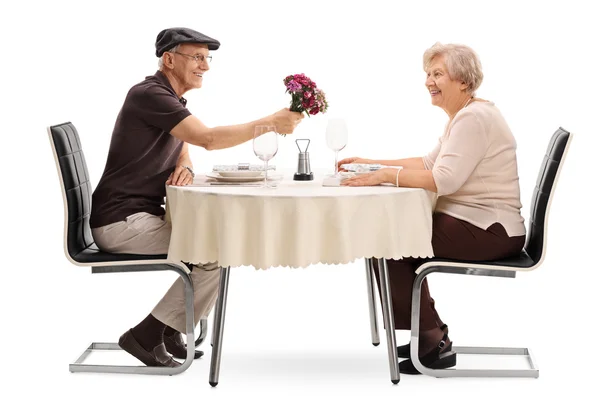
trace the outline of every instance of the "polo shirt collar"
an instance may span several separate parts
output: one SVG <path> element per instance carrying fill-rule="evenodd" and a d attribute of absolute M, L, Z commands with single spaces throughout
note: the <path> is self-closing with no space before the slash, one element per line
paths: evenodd
<path fill-rule="evenodd" d="M 171 85 L 168 79 L 165 74 L 158 70 L 155 74 L 154 76 L 161 82 L 166 86 L 177 96 L 176 92 L 175 91 Z M 187 106 L 187 101 L 184 97 L 180 97 L 178 100 L 183 106 Z"/>

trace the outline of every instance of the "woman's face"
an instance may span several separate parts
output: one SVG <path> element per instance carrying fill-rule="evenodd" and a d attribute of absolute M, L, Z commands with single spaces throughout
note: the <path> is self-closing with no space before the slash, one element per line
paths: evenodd
<path fill-rule="evenodd" d="M 467 85 L 459 81 L 450 78 L 445 62 L 445 56 L 435 56 L 426 72 L 427 76 L 425 85 L 430 93 L 432 104 L 440 107 L 446 111 L 459 107 L 464 98 L 465 92 Z"/>

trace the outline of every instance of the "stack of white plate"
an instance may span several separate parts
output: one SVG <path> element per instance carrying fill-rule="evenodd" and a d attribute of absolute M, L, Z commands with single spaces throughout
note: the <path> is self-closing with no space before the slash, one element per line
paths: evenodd
<path fill-rule="evenodd" d="M 254 182 L 264 180 L 264 175 L 262 171 L 257 171 L 241 170 L 239 171 L 227 171 L 211 172 L 206 175 L 207 177 L 215 179 L 219 181 L 228 182 Z M 270 178 L 273 173 L 270 173 L 269 176 Z"/>

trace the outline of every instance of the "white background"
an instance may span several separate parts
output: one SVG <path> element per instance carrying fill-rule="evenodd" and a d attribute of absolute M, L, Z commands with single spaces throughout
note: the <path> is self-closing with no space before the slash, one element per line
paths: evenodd
<path fill-rule="evenodd" d="M 1 54 L 2 200 L 4 224 L 1 290 L 1 388 L 15 398 L 49 395 L 71 398 L 293 398 L 438 396 L 442 398 L 522 398 L 552 393 L 577 396 L 595 386 L 598 338 L 596 232 L 597 174 L 592 173 L 598 157 L 599 68 L 597 16 L 585 2 L 427 1 L 418 6 L 372 0 L 367 2 L 235 2 L 224 1 L 102 2 L 31 1 L 0 5 Z M 280 269 L 258 272 L 249 267 L 232 271 L 220 384 L 214 391 L 208 384 L 210 345 L 202 346 L 208 354 L 183 374 L 176 377 L 70 374 L 67 367 L 91 341 L 116 341 L 120 334 L 146 316 L 174 278 L 168 273 L 153 273 L 91 276 L 88 269 L 71 266 L 63 255 L 63 205 L 58 179 L 45 127 L 70 120 L 78 128 L 94 186 L 102 173 L 114 121 L 129 87 L 155 72 L 154 39 L 162 28 L 187 25 L 221 41 L 202 89 L 186 94 L 189 109 L 209 126 L 241 123 L 268 115 L 290 104 L 281 80 L 288 74 L 304 72 L 327 93 L 331 115 L 346 116 L 350 129 L 349 143 L 339 156 L 395 158 L 423 155 L 434 146 L 448 116 L 440 109 L 431 106 L 421 65 L 423 52 L 436 41 L 468 44 L 479 53 L 486 77 L 477 95 L 495 102 L 505 116 L 517 140 L 524 216 L 529 217 L 529 204 L 538 169 L 550 136 L 560 125 L 575 135 L 552 205 L 546 263 L 538 270 L 509 279 L 435 275 L 430 282 L 436 303 L 456 345 L 531 346 L 541 369 L 540 379 L 443 379 L 403 376 L 399 386 L 390 384 L 385 345 L 371 347 L 363 260 L 344 266 L 314 266 L 307 269 Z M 333 155 L 324 142 L 325 115 L 306 119 L 293 137 L 282 138 L 275 162 L 281 168 L 296 167 L 295 138 L 311 138 L 310 154 L 313 168 L 332 167 Z M 194 147 L 192 157 L 196 171 L 208 171 L 214 163 L 258 162 L 248 142 L 238 148 L 212 152 Z M 465 358 L 458 366 L 480 366 L 479 361 Z M 408 339 L 407 332 L 397 332 L 399 345 Z"/>

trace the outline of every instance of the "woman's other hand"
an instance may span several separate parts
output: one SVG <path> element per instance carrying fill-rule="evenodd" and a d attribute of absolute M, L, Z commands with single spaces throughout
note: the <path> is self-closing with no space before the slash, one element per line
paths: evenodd
<path fill-rule="evenodd" d="M 341 165 L 348 164 L 356 163 L 359 164 L 372 164 L 375 162 L 372 160 L 363 158 L 355 157 L 349 157 L 351 158 L 346 158 L 338 162 L 338 171 L 342 171 Z"/>

